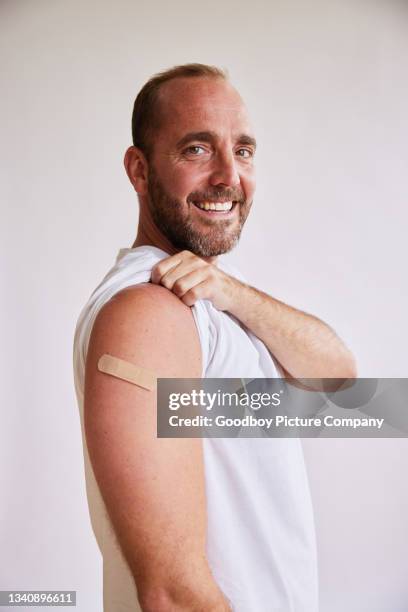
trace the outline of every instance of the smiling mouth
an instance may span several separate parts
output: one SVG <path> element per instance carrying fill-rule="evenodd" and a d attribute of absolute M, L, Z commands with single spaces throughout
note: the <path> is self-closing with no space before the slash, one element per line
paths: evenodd
<path fill-rule="evenodd" d="M 224 213 L 224 214 L 229 212 L 234 209 L 238 201 L 234 200 L 235 201 L 213 202 L 206 201 L 200 202 L 193 202 L 194 206 L 198 208 L 203 211 L 211 213 Z"/>

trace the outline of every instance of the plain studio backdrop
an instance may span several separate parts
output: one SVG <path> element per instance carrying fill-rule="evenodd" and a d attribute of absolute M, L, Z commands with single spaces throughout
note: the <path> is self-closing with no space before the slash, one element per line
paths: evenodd
<path fill-rule="evenodd" d="M 4 273 L 1 321 L 2 326 L 1 505 L 1 589 L 77 590 L 79 612 L 98 612 L 102 609 L 101 560 L 91 529 L 86 502 L 80 425 L 72 377 L 72 342 L 76 319 L 86 299 L 112 264 L 119 249 L 133 244 L 139 207 L 122 166 L 123 153 L 131 142 L 130 119 L 135 94 L 151 74 L 176 64 L 195 61 L 225 66 L 250 108 L 258 140 L 256 200 L 240 244 L 231 256 L 253 285 L 330 323 L 356 353 L 360 376 L 407 377 L 407 208 L 408 8 L 395 1 L 272 1 L 208 0 L 204 3 L 115 0 L 36 1 L 2 0 L 0 30 L 2 97 L 1 128 L 2 258 Z M 402 612 L 408 609 L 407 559 L 408 533 L 408 442 L 404 439 L 321 439 L 304 441 L 316 516 L 322 612 Z"/>

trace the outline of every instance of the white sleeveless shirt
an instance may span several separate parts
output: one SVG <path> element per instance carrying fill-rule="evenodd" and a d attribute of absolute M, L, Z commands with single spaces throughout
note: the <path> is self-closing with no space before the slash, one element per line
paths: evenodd
<path fill-rule="evenodd" d="M 232 605 L 235 612 L 318 612 L 317 565 L 313 513 L 300 439 L 270 438 L 237 438 L 203 438 L 203 449 L 207 506 L 207 558 L 215 580 Z M 77 324 L 74 345 L 74 376 L 81 421 L 88 503 L 93 530 L 103 557 L 104 612 L 141 612 L 134 580 L 119 546 L 98 487 L 89 458 L 84 431 L 83 404 L 85 361 L 92 326 L 100 309 L 114 294 L 129 286 L 149 281 L 152 267 L 168 254 L 154 247 L 144 246 L 132 249 L 121 249 L 114 266 L 93 293 L 82 311 Z M 227 313 L 216 310 L 208 300 L 200 300 L 192 308 L 201 344 L 203 369 L 202 376 L 209 378 L 273 378 L 278 376 L 274 361 L 264 344 Z M 230 265 L 218 259 L 218 266 L 233 277 L 242 278 Z"/>

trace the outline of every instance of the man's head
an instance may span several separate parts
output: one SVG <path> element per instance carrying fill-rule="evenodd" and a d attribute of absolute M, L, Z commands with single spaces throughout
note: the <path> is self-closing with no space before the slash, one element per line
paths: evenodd
<path fill-rule="evenodd" d="M 138 193 L 141 207 L 139 223 L 151 223 L 175 249 L 186 249 L 204 257 L 212 257 L 229 251 L 237 242 L 251 206 L 255 188 L 254 165 L 255 142 L 246 109 L 238 93 L 230 84 L 225 73 L 217 68 L 196 64 L 190 64 L 172 69 L 152 78 L 143 88 L 136 98 L 132 120 L 133 146 L 126 152 L 125 163 L 130 180 Z"/>

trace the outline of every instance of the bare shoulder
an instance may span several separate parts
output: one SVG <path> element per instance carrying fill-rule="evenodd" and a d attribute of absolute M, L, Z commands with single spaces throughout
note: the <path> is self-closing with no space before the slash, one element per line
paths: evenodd
<path fill-rule="evenodd" d="M 93 327 L 90 343 L 90 350 L 99 353 L 116 351 L 116 356 L 127 359 L 147 368 L 155 368 L 158 376 L 169 377 L 201 377 L 201 351 L 197 329 L 191 309 L 169 290 L 159 285 L 147 283 L 129 287 L 119 292 L 101 308 Z"/>

